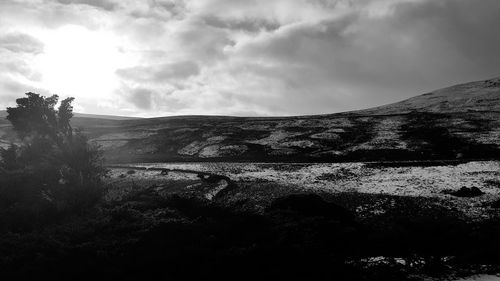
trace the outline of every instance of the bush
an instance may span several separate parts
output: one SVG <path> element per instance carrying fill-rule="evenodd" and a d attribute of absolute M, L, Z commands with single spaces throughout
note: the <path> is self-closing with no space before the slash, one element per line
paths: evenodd
<path fill-rule="evenodd" d="M 58 101 L 58 96 L 53 96 L 48 98 L 32 93 L 26 93 L 27 97 L 16 100 L 17 107 L 7 109 L 8 114 L 7 118 L 12 124 L 18 136 L 20 145 L 12 145 L 7 149 L 0 149 L 0 220 L 4 228 L 27 229 L 55 221 L 64 216 L 83 212 L 97 203 L 101 197 L 101 178 L 106 172 L 103 166 L 102 154 L 96 146 L 90 144 L 87 139 L 82 133 L 71 128 L 70 120 L 73 115 L 71 103 L 74 98 L 69 98 L 62 101 L 58 110 L 54 108 Z M 21 225 L 14 225 L 16 216 Z"/>

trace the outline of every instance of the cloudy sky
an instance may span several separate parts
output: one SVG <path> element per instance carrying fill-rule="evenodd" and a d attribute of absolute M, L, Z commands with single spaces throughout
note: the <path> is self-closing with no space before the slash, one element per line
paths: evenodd
<path fill-rule="evenodd" d="M 397 101 L 438 88 L 458 83 L 500 76 L 500 0 L 203 0 L 0 0 L 0 108 L 11 105 L 17 97 L 28 91 L 76 97 L 76 111 L 88 113 L 148 116 L 191 114 L 253 115 L 286 115 L 328 113 L 364 108 Z"/>

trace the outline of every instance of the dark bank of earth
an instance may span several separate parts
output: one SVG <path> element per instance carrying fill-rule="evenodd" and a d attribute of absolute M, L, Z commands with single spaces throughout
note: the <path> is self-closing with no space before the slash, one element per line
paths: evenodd
<path fill-rule="evenodd" d="M 210 201 L 194 195 L 178 194 L 163 196 L 151 191 L 131 193 L 126 199 L 104 204 L 96 211 L 29 233 L 3 233 L 0 237 L 0 267 L 7 280 L 43 279 L 58 280 L 87 280 L 95 278 L 157 280 L 199 280 L 203 279 L 236 280 L 411 280 L 411 276 L 420 275 L 439 276 L 457 272 L 454 268 L 468 269 L 477 264 L 498 264 L 500 226 L 495 221 L 484 221 L 480 223 L 465 222 L 453 214 L 438 207 L 429 208 L 409 198 L 387 197 L 395 205 L 384 215 L 375 219 L 356 216 L 352 208 L 364 200 L 374 200 L 370 197 L 328 196 L 323 198 L 319 195 L 298 193 L 276 198 L 262 209 L 256 209 L 256 205 L 248 200 L 230 201 L 226 198 Z M 369 263 L 370 257 L 384 256 L 384 262 Z"/>
<path fill-rule="evenodd" d="M 469 187 L 463 187 L 458 190 L 454 191 L 448 191 L 444 193 L 446 193 L 454 196 L 461 197 L 475 197 L 480 196 L 484 194 L 479 188 L 475 187 L 467 188 Z"/>

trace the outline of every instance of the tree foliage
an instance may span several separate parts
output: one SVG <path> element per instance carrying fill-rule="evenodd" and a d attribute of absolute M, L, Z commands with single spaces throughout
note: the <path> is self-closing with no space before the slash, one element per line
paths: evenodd
<path fill-rule="evenodd" d="M 55 109 L 59 99 L 57 95 L 46 97 L 30 92 L 24 97 L 16 100 L 17 106 L 7 108 L 7 118 L 12 124 L 15 130 L 21 138 L 32 137 L 44 137 L 49 138 L 56 142 L 59 142 L 72 135 L 70 120 L 73 115 L 73 110 L 72 103 L 75 99 L 71 97 L 62 100 L 58 110 Z"/>
<path fill-rule="evenodd" d="M 7 116 L 19 138 L 19 143 L 11 146 L 7 149 L 0 149 L 0 220 L 6 210 L 12 210 L 12 206 L 24 206 L 24 211 L 29 210 L 35 217 L 39 217 L 41 210 L 49 208 L 62 211 L 75 210 L 81 211 L 97 202 L 101 193 L 101 178 L 107 173 L 102 164 L 102 154 L 98 147 L 90 143 L 80 131 L 73 130 L 70 122 L 73 115 L 73 98 L 67 98 L 61 101 L 56 109 L 59 99 L 57 95 L 46 97 L 33 93 L 27 93 L 25 97 L 16 100 L 17 106 L 7 108 Z"/>

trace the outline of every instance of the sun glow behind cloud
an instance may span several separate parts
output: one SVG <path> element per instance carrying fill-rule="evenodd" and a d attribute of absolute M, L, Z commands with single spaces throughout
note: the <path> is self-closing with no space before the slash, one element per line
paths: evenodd
<path fill-rule="evenodd" d="M 118 39 L 111 34 L 98 31 L 91 31 L 83 27 L 69 25 L 42 35 L 42 39 L 45 44 L 45 52 L 38 57 L 36 63 L 37 67 L 42 74 L 41 86 L 52 93 L 63 95 L 70 95 L 83 98 L 95 98 L 107 96 L 119 87 L 119 82 L 115 73 L 117 69 L 135 64 L 135 60 L 130 54 L 120 51 Z"/>
<path fill-rule="evenodd" d="M 500 0 L 486 0 L 475 2 L 464 0 L 272 0 L 98 0 L 0 0 L 0 108 L 11 105 L 23 92 L 34 91 L 47 95 L 74 96 L 77 111 L 89 113 L 143 116 L 157 116 L 189 114 L 260 115 L 287 115 L 328 113 L 369 107 L 401 100 L 427 91 L 457 83 L 494 77 L 500 74 L 499 38 L 491 35 L 498 32 Z"/>

